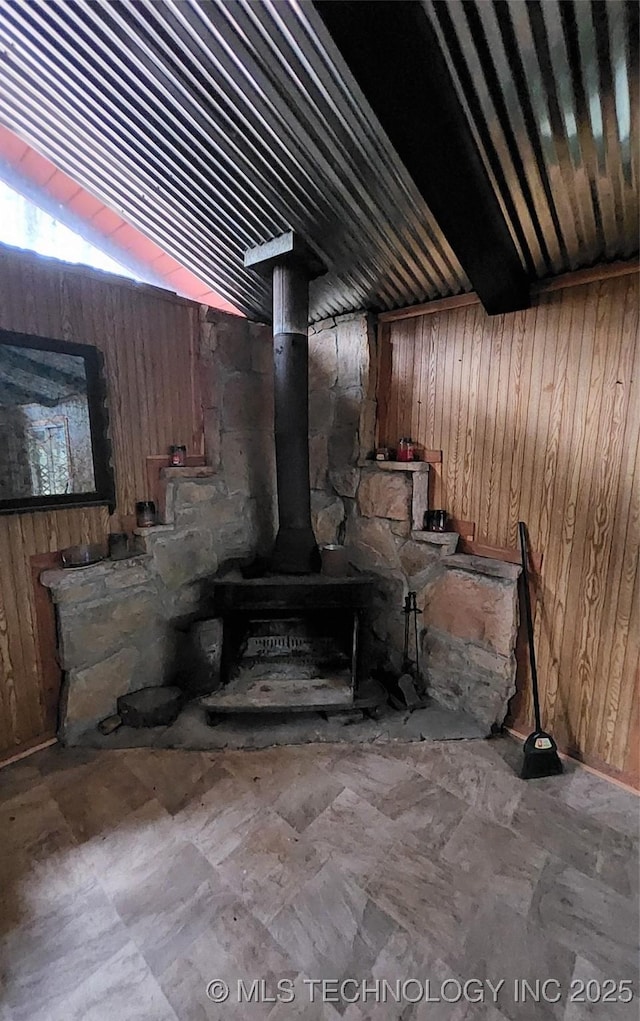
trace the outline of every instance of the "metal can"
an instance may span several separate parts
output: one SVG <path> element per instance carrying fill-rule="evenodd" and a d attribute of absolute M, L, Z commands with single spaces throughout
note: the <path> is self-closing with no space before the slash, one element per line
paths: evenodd
<path fill-rule="evenodd" d="M 136 503 L 136 514 L 137 526 L 140 528 L 153 527 L 156 523 L 156 509 L 154 501 L 140 501 Z"/>

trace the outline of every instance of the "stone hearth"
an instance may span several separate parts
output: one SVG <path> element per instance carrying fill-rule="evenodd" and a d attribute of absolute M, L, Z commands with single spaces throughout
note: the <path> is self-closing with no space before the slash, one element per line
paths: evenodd
<path fill-rule="evenodd" d="M 273 544 L 275 498 L 272 423 L 271 340 L 268 329 L 217 314 L 203 321 L 203 389 L 208 467 L 165 472 L 166 500 L 163 524 L 140 532 L 141 554 L 126 561 L 104 563 L 77 571 L 50 571 L 42 575 L 56 605 L 60 661 L 65 672 L 59 736 L 68 743 L 93 743 L 99 721 L 115 712 L 117 696 L 162 683 L 179 683 L 189 699 L 211 691 L 211 672 L 220 667 L 221 631 L 206 604 L 204 579 L 219 578 L 230 561 L 264 555 Z M 457 553 L 458 535 L 426 533 L 419 527 L 427 500 L 428 468 L 395 472 L 377 467 L 370 459 L 375 443 L 375 359 L 373 327 L 368 317 L 348 315 L 323 322 L 310 329 L 309 401 L 312 522 L 318 543 L 341 542 L 347 545 L 353 573 L 371 579 L 373 592 L 367 632 L 371 667 L 398 673 L 402 665 L 404 631 L 403 602 L 409 590 L 417 593 L 422 680 L 429 696 L 449 711 L 477 721 L 483 733 L 502 722 L 515 689 L 518 566 Z M 118 740 L 99 736 L 100 743 Z"/>

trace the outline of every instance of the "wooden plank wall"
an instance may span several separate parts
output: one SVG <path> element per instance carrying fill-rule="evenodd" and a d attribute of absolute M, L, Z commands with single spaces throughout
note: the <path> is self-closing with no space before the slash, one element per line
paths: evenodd
<path fill-rule="evenodd" d="M 55 720 L 45 694 L 37 653 L 34 592 L 29 558 L 54 551 L 78 542 L 104 540 L 109 530 L 130 524 L 137 500 L 147 497 L 146 455 L 165 453 L 171 443 L 186 443 L 189 453 L 202 454 L 203 432 L 196 357 L 199 337 L 199 306 L 169 293 L 109 275 L 0 247 L 0 328 L 93 345 L 104 353 L 117 494 L 116 514 L 110 523 L 106 508 L 88 508 L 0 516 L 0 753 L 35 743 L 54 733 Z"/>
<path fill-rule="evenodd" d="M 638 328 L 639 278 L 634 274 L 540 294 L 529 311 L 489 318 L 478 304 L 380 324 L 379 441 L 392 446 L 405 433 L 429 448 L 443 448 L 443 465 L 437 502 L 456 517 L 477 522 L 476 539 L 498 546 L 517 547 L 517 520 L 528 522 L 532 546 L 544 555 L 536 628 L 544 719 L 564 748 L 585 761 L 637 785 L 640 738 L 638 691 L 640 619 L 638 572 L 640 481 L 638 452 L 640 420 Z M 531 730 L 531 705 L 525 699 L 516 722 L 517 730 Z"/>

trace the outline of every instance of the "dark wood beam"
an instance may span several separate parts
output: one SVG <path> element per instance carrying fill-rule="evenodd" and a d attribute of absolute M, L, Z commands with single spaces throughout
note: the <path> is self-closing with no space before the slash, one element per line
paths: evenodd
<path fill-rule="evenodd" d="M 378 119 L 433 214 L 489 315 L 518 310 L 529 306 L 529 282 L 459 100 L 434 29 L 420 3 L 413 0 L 314 0 L 314 5 Z"/>

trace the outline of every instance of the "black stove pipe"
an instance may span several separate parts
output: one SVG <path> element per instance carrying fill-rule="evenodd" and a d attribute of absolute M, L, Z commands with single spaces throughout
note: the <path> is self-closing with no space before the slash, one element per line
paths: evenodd
<path fill-rule="evenodd" d="M 286 574 L 305 574 L 320 570 L 320 557 L 311 523 L 309 458 L 308 377 L 308 272 L 301 263 L 291 261 L 275 265 L 273 271 L 273 320 L 275 443 L 279 526 L 271 561 L 272 570 Z"/>
<path fill-rule="evenodd" d="M 245 253 L 245 265 L 272 274 L 273 296 L 273 311 L 275 442 L 279 527 L 270 563 L 271 570 L 279 574 L 310 574 L 320 571 L 320 557 L 311 522 L 309 456 L 308 383 L 308 301 L 309 280 L 326 270 L 298 235 L 290 232 Z"/>

